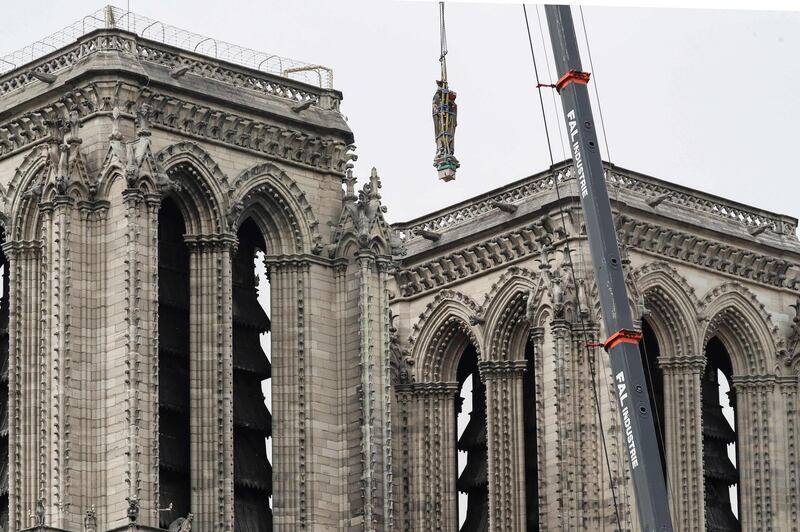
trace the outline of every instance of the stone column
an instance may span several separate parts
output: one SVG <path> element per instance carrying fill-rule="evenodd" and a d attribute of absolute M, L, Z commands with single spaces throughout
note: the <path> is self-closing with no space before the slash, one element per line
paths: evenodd
<path fill-rule="evenodd" d="M 547 530 L 547 524 L 551 510 L 550 505 L 552 504 L 547 492 L 548 482 L 546 471 L 548 441 L 547 437 L 545 407 L 546 409 L 545 392 L 544 349 L 545 331 L 543 327 L 531 327 L 529 341 L 533 343 L 536 413 L 537 439 L 537 456 L 539 525 L 540 530 Z"/>
<path fill-rule="evenodd" d="M 360 461 L 362 498 L 365 530 L 393 529 L 391 466 L 391 419 L 389 341 L 389 304 L 387 283 L 389 262 L 368 251 L 360 251 L 356 256 L 358 267 L 358 308 L 359 351 L 358 363 L 360 370 L 359 392 L 361 427 L 361 457 Z"/>
<path fill-rule="evenodd" d="M 799 489 L 800 465 L 798 461 L 797 439 L 800 428 L 800 413 L 798 392 L 800 387 L 800 376 L 794 375 L 786 377 L 779 377 L 780 388 L 782 395 L 782 410 L 785 414 L 786 420 L 782 443 L 785 449 L 784 455 L 785 467 L 781 468 L 785 480 L 786 494 L 783 505 L 779 502 L 781 529 L 790 532 L 798 532 L 800 528 L 800 496 Z"/>
<path fill-rule="evenodd" d="M 46 420 L 40 409 L 40 398 L 44 396 L 43 368 L 39 348 L 42 329 L 40 324 L 42 243 L 38 241 L 9 241 L 3 245 L 8 262 L 9 286 L 9 441 L 9 531 L 18 531 L 32 525 L 28 517 L 40 495 L 40 480 L 44 474 L 39 457 L 40 447 L 40 431 Z"/>
<path fill-rule="evenodd" d="M 307 528 L 308 524 L 306 421 L 306 384 L 307 364 L 306 359 L 308 324 L 306 318 L 308 263 L 300 260 L 284 259 L 266 259 L 269 270 L 271 295 L 272 359 L 273 485 L 279 487 L 273 493 L 273 530 L 290 532 Z"/>
<path fill-rule="evenodd" d="M 575 410 L 575 437 L 577 444 L 574 450 L 578 458 L 577 485 L 575 490 L 579 497 L 577 503 L 580 513 L 580 528 L 588 530 L 600 530 L 609 516 L 606 502 L 614 502 L 605 498 L 610 488 L 607 466 L 605 460 L 599 416 L 604 412 L 598 410 L 595 393 L 599 402 L 601 382 L 602 365 L 598 360 L 599 356 L 604 356 L 604 352 L 586 347 L 587 343 L 597 343 L 599 334 L 598 326 L 593 322 L 585 321 L 572 324 L 570 378 L 572 392 L 569 403 L 570 407 Z M 608 425 L 604 422 L 603 429 Z"/>
<path fill-rule="evenodd" d="M 519 531 L 525 527 L 526 506 L 524 473 L 525 469 L 523 410 L 523 384 L 522 379 L 527 365 L 525 360 L 509 361 L 499 361 L 492 360 L 479 362 L 479 372 L 486 387 L 489 484 L 489 526 L 492 531 Z"/>
<path fill-rule="evenodd" d="M 737 454 L 740 479 L 739 486 L 739 516 L 743 532 L 770 532 L 780 530 L 776 525 L 776 501 L 772 496 L 782 487 L 773 484 L 773 469 L 776 465 L 774 444 L 772 440 L 774 431 L 770 423 L 777 411 L 775 402 L 776 382 L 775 377 L 767 375 L 747 376 L 733 375 L 732 380 L 732 387 L 735 392 L 736 412 Z"/>
<path fill-rule="evenodd" d="M 411 484 L 409 510 L 409 518 L 412 530 L 421 531 L 458 530 L 458 496 L 456 487 L 457 473 L 456 448 L 456 422 L 455 403 L 458 392 L 458 383 L 415 383 L 397 386 L 399 392 L 409 394 L 410 398 L 408 402 L 409 420 L 414 420 L 408 430 L 411 464 L 410 468 Z"/>
<path fill-rule="evenodd" d="M 577 460 L 575 449 L 577 442 L 575 407 L 567 399 L 571 393 L 572 382 L 571 375 L 572 357 L 570 324 L 564 319 L 554 319 L 551 324 L 553 343 L 552 355 L 554 363 L 555 387 L 553 400 L 555 411 L 552 419 L 555 419 L 556 431 L 555 450 L 558 465 L 555 471 L 551 491 L 554 487 L 556 500 L 560 502 L 557 515 L 557 526 L 559 530 L 570 530 L 578 528 L 579 516 L 577 485 Z"/>
<path fill-rule="evenodd" d="M 664 431 L 668 488 L 673 525 L 676 531 L 691 532 L 705 528 L 701 382 L 706 362 L 705 357 L 660 357 L 658 362 L 663 374 L 664 406 Z"/>
<path fill-rule="evenodd" d="M 192 492 L 191 505 L 195 518 L 195 524 L 199 529 L 229 532 L 233 530 L 233 434 L 232 289 L 231 262 L 236 236 L 228 234 L 215 235 L 187 235 L 185 239 L 190 251 L 190 354 L 191 470 Z"/>

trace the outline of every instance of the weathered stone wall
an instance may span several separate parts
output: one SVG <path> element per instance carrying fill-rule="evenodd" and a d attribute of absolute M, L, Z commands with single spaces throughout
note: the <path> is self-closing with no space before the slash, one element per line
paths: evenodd
<path fill-rule="evenodd" d="M 452 434 L 433 437 L 431 421 L 446 425 L 453 415 L 448 406 L 457 389 L 453 372 L 465 341 L 475 344 L 487 383 L 487 421 L 489 425 L 489 477 L 491 530 L 520 530 L 524 507 L 522 440 L 518 394 L 526 341 L 534 344 L 538 445 L 539 520 L 542 530 L 617 530 L 611 486 L 613 482 L 623 529 L 639 529 L 608 360 L 602 350 L 583 347 L 605 337 L 571 168 L 564 165 L 417 220 L 397 225 L 408 251 L 396 273 L 392 307 L 396 320 L 398 351 L 409 371 L 396 385 L 404 414 L 399 429 L 405 436 L 395 467 L 411 477 L 400 517 L 406 529 L 431 529 L 425 509 L 446 506 L 446 515 L 455 515 L 452 462 L 456 442 Z M 743 530 L 794 530 L 798 510 L 795 400 L 800 377 L 797 340 L 800 323 L 795 313 L 800 283 L 800 249 L 795 220 L 754 209 L 610 166 L 607 171 L 634 315 L 654 328 L 660 349 L 659 365 L 664 375 L 665 431 L 670 500 L 676 530 L 697 530 L 705 528 L 700 380 L 705 363 L 704 347 L 713 336 L 721 338 L 732 359 L 737 404 L 740 516 Z M 601 416 L 595 409 L 591 365 L 595 366 Z M 610 478 L 600 438 L 600 419 L 607 438 Z M 431 390 L 440 390 L 438 403 L 430 402 Z M 433 490 L 426 484 L 436 478 L 444 479 Z"/>

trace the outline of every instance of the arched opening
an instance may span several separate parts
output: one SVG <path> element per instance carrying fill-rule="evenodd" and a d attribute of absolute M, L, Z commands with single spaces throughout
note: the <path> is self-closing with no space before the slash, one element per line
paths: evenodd
<path fill-rule="evenodd" d="M 271 400 L 269 381 L 271 377 L 271 364 L 268 356 L 270 321 L 265 310 L 268 306 L 269 288 L 263 261 L 265 244 L 259 229 L 251 219 L 246 219 L 237 233 L 238 247 L 232 261 L 233 383 L 234 495 L 235 507 L 235 530 L 243 532 L 261 532 L 272 529 L 272 517 L 270 501 L 272 493 L 272 470 L 268 451 L 271 447 L 271 413 L 264 399 Z"/>
<path fill-rule="evenodd" d="M 5 254 L 0 247 L 0 275 L 2 275 L 2 292 L 0 296 L 0 529 L 8 530 L 9 522 L 9 389 L 9 269 Z M 0 230 L 0 242 L 4 242 L 4 234 Z"/>
<path fill-rule="evenodd" d="M 647 320 L 642 319 L 642 338 L 639 345 L 641 358 L 650 399 L 651 411 L 655 413 L 654 419 L 662 470 L 665 480 L 667 477 L 665 444 L 664 423 L 664 386 L 663 375 L 658 363 L 660 355 L 660 347 L 655 332 Z"/>
<path fill-rule="evenodd" d="M 159 386 L 159 506 L 166 509 L 172 503 L 172 512 L 160 512 L 159 526 L 165 528 L 178 516 L 186 516 L 190 511 L 191 497 L 190 442 L 190 270 L 189 252 L 184 240 L 185 222 L 176 204 L 169 198 L 162 203 L 158 216 L 158 325 L 159 337 L 158 348 Z"/>
<path fill-rule="evenodd" d="M 457 370 L 457 377 L 460 387 L 457 408 L 457 431 L 458 469 L 460 473 L 457 480 L 457 488 L 459 492 L 459 512 L 460 532 L 480 532 L 488 530 L 488 456 L 486 414 L 486 390 L 479 373 L 477 352 L 471 343 L 461 356 Z"/>
<path fill-rule="evenodd" d="M 737 437 L 735 429 L 736 406 L 734 390 L 730 387 L 732 371 L 731 358 L 724 345 L 717 337 L 713 337 L 707 344 L 705 349 L 706 365 L 701 381 L 703 450 L 706 512 L 706 530 L 716 532 L 740 531 L 741 527 L 738 518 L 738 490 L 739 474 L 737 468 Z"/>
<path fill-rule="evenodd" d="M 525 475 L 526 511 L 526 531 L 531 532 L 539 532 L 538 483 L 538 447 L 537 432 L 535 382 L 535 370 L 534 343 L 529 341 L 526 345 L 525 352 L 526 368 L 523 378 L 523 415 L 524 437 Z"/>

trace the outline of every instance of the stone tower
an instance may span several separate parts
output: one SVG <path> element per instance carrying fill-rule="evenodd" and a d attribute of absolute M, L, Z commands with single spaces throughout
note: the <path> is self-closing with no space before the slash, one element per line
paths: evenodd
<path fill-rule="evenodd" d="M 0 223 L 2 227 L 0 336 L 0 525 L 10 531 L 200 530 L 211 531 L 639 530 L 611 373 L 603 352 L 590 346 L 604 338 L 572 167 L 568 162 L 412 221 L 388 225 L 379 175 L 374 168 L 359 187 L 352 172 L 353 136 L 338 108 L 343 96 L 330 86 L 329 70 L 214 41 L 139 16 L 127 32 L 130 15 L 109 7 L 74 25 L 47 55 L 22 53 L 20 63 L 0 75 Z M 800 426 L 800 251 L 796 220 L 610 165 L 607 172 L 633 311 L 641 326 L 676 530 L 798 531 L 800 520 L 797 437 Z M 272 405 L 263 400 L 268 380 Z"/>
<path fill-rule="evenodd" d="M 43 523 L 55 530 L 83 531 L 87 519 L 96 530 L 126 529 L 134 521 L 139 530 L 155 530 L 191 513 L 193 530 L 222 531 L 247 530 L 392 526 L 388 417 L 388 283 L 394 234 L 384 220 L 376 171 L 358 193 L 348 169 L 353 137 L 338 109 L 342 94 L 327 86 L 327 71 L 262 54 L 250 67 L 234 63 L 234 49 L 214 59 L 167 44 L 175 28 L 152 32 L 155 40 L 117 28 L 122 13 L 109 7 L 88 18 L 98 28 L 0 77 L 0 189 L 2 193 L 6 291 L 2 311 L 11 337 L 1 336 L 8 350 L 8 462 L 7 519 L 9 531 Z M 255 256 L 265 264 L 270 286 L 271 316 L 256 302 Z M 260 381 L 272 375 L 273 409 L 266 410 Z M 271 330 L 272 366 L 259 345 L 259 336 Z M 274 432 L 272 464 L 267 459 L 263 439 Z M 286 74 L 258 71 L 279 64 Z M 304 73 L 318 85 L 297 80 Z"/>

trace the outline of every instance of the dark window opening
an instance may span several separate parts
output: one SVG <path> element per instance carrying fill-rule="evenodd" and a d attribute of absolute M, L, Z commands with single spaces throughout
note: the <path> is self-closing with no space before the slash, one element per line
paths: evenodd
<path fill-rule="evenodd" d="M 262 336 L 270 330 L 270 321 L 259 300 L 259 278 L 256 274 L 256 262 L 265 249 L 263 238 L 254 223 L 248 219 L 242 225 L 238 232 L 239 243 L 232 265 L 233 335 L 233 392 L 235 529 L 241 532 L 261 532 L 272 529 L 272 514 L 270 506 L 270 498 L 272 494 L 272 469 L 267 452 L 267 441 L 271 436 L 271 414 L 266 404 L 261 384 L 271 378 L 271 364 L 261 344 Z"/>
<path fill-rule="evenodd" d="M 526 369 L 523 379 L 523 413 L 524 435 L 525 470 L 526 516 L 526 528 L 528 532 L 539 532 L 538 490 L 537 431 L 535 385 L 535 368 L 534 347 L 532 342 L 527 342 L 525 351 Z"/>
<path fill-rule="evenodd" d="M 660 355 L 660 348 L 654 331 L 647 321 L 642 320 L 642 339 L 639 345 L 650 402 L 651 410 L 654 414 L 654 419 L 663 476 L 667 479 L 664 424 L 664 394 L 663 375 L 658 363 Z"/>
<path fill-rule="evenodd" d="M 189 345 L 190 316 L 189 253 L 184 241 L 185 223 L 175 203 L 168 199 L 162 204 L 158 217 L 158 287 L 159 293 L 158 312 L 159 347 L 158 351 L 159 381 L 159 506 L 166 509 L 172 503 L 172 512 L 160 512 L 159 525 L 164 529 L 178 516 L 185 516 L 190 512 L 191 494 L 190 459 L 190 366 Z"/>
<path fill-rule="evenodd" d="M 702 404 L 703 450 L 706 512 L 706 530 L 716 532 L 741 531 L 741 526 L 737 517 L 738 511 L 738 489 L 739 475 L 736 465 L 736 449 L 737 437 L 735 429 L 735 395 L 730 386 L 732 371 L 730 356 L 721 341 L 715 337 L 708 342 L 705 353 L 706 357 L 706 366 L 701 382 Z"/>
<path fill-rule="evenodd" d="M 459 492 L 466 495 L 466 515 L 459 532 L 479 532 L 488 531 L 488 458 L 486 412 L 486 396 L 485 385 L 481 382 L 478 366 L 477 353 L 471 344 L 462 355 L 458 367 L 457 376 L 460 387 L 459 414 L 462 407 L 471 409 L 466 426 L 457 441 L 458 452 L 466 454 L 466 463 L 457 480 L 457 488 Z M 467 392 L 471 383 L 471 393 Z M 461 503 L 465 497 L 459 497 Z"/>

